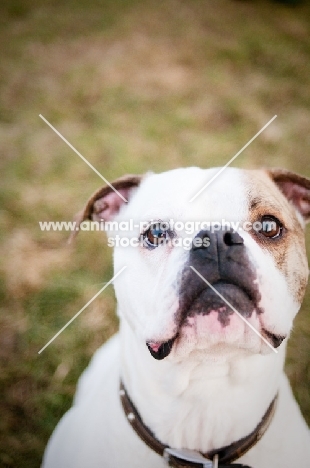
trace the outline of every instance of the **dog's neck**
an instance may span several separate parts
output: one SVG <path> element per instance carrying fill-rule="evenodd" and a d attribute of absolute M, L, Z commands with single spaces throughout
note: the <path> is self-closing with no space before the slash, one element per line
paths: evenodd
<path fill-rule="evenodd" d="M 128 324 L 121 321 L 120 338 L 122 342 L 121 369 L 124 382 L 128 392 L 144 422 L 160 441 L 174 448 L 184 448 L 203 451 L 204 452 L 225 446 L 247 435 L 257 426 L 277 392 L 285 356 L 285 344 L 280 347 L 277 354 L 261 355 L 237 355 L 227 354 L 226 358 L 214 361 L 193 357 L 181 362 L 174 362 L 172 358 L 157 362 L 150 355 L 144 342 L 139 342 Z"/>

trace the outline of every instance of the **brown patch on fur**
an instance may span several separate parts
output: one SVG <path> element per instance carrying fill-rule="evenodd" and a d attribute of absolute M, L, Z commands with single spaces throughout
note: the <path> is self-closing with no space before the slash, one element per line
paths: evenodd
<path fill-rule="evenodd" d="M 299 218 L 295 207 L 280 190 L 267 171 L 257 170 L 247 172 L 246 189 L 248 195 L 249 205 L 249 220 L 252 224 L 256 221 L 261 221 L 263 215 L 270 215 L 278 219 L 283 224 L 283 231 L 282 236 L 272 239 L 268 239 L 253 230 L 250 233 L 258 244 L 264 249 L 268 251 L 272 256 L 278 269 L 282 272 L 288 282 L 288 286 L 296 301 L 301 304 L 304 295 L 308 279 L 308 268 L 305 245 L 304 230 L 301 219 Z M 256 177 L 251 177 L 252 173 Z"/>

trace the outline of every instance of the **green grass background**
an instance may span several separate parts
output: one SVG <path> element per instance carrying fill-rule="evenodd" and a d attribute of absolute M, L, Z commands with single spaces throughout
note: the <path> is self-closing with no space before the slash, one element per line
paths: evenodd
<path fill-rule="evenodd" d="M 0 5 L 0 166 L 1 182 L 0 205 L 1 252 L 0 311 L 0 467 L 39 467 L 45 444 L 58 420 L 71 403 L 77 379 L 95 349 L 117 330 L 113 289 L 109 288 L 39 356 L 38 351 L 112 276 L 111 252 L 100 233 L 81 233 L 73 247 L 66 247 L 67 233 L 48 233 L 39 231 L 38 220 L 70 220 L 81 208 L 92 192 L 102 185 L 101 179 L 38 117 L 41 112 L 107 179 L 112 180 L 126 173 L 142 173 L 148 170 L 159 172 L 180 166 L 197 165 L 204 167 L 224 164 L 276 113 L 278 118 L 233 164 L 238 167 L 282 166 L 310 177 L 310 7 L 306 2 L 294 9 L 271 1 L 195 0 L 130 0 L 67 0 L 13 0 Z M 310 424 L 310 317 L 309 313 L 310 299 L 309 290 L 295 325 L 289 347 L 287 369 L 297 400 Z"/>

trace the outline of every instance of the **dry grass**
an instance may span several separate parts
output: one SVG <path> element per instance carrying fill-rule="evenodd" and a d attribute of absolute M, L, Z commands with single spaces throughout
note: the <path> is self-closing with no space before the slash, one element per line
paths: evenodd
<path fill-rule="evenodd" d="M 235 162 L 240 167 L 283 166 L 309 176 L 310 58 L 309 36 L 310 8 L 306 3 L 298 8 L 288 8 L 272 2 L 219 0 L 215 2 L 171 0 L 159 3 L 152 0 L 84 1 L 14 0 L 0 7 L 0 87 L 1 212 L 0 216 L 2 264 L 1 268 L 0 351 L 1 411 L 0 466 L 33 468 L 39 465 L 45 443 L 57 421 L 70 404 L 78 376 L 97 347 L 117 329 L 112 289 L 108 289 L 39 357 L 37 352 L 111 276 L 111 253 L 98 233 L 80 235 L 74 248 L 66 247 L 66 233 L 40 233 L 38 220 L 70 220 L 92 192 L 101 185 L 101 180 L 37 117 L 40 112 L 50 121 L 110 180 L 128 172 L 161 171 L 180 166 L 195 165 L 205 166 L 222 165 L 234 154 L 276 113 L 279 118 Z M 290 342 L 287 369 L 304 414 L 310 424 L 310 363 L 310 320 L 309 315 L 310 297 L 308 293 Z"/>

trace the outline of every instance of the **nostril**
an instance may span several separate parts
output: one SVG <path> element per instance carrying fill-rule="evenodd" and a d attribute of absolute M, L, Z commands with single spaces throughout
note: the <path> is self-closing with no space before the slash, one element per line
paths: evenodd
<path fill-rule="evenodd" d="M 228 246 L 236 245 L 239 244 L 243 244 L 243 238 L 236 232 L 226 232 L 224 235 L 223 239 L 225 244 Z"/>
<path fill-rule="evenodd" d="M 223 237 L 224 243 L 228 246 L 229 246 L 233 245 L 231 233 L 230 232 L 226 232 L 224 235 L 224 239 Z"/>

